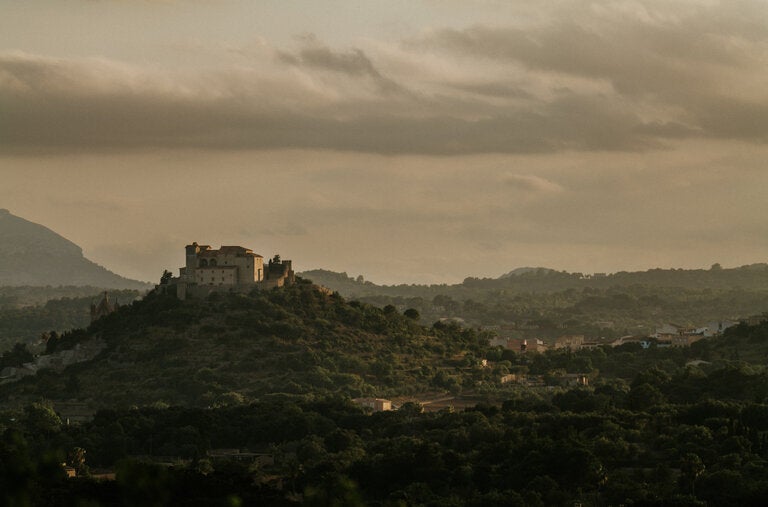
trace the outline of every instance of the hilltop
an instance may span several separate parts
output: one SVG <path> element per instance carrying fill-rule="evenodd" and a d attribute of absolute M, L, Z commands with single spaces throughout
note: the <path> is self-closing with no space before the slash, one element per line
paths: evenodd
<path fill-rule="evenodd" d="M 205 406 L 252 399 L 271 393 L 309 394 L 330 393 L 353 397 L 408 395 L 431 391 L 460 390 L 460 385 L 492 380 L 493 372 L 474 368 L 488 348 L 488 336 L 451 324 L 422 327 L 410 311 L 407 317 L 391 307 L 383 309 L 342 299 L 338 294 L 330 294 L 303 280 L 295 285 L 273 290 L 254 290 L 249 294 L 215 293 L 208 297 L 181 301 L 173 296 L 154 293 L 91 324 L 87 329 L 74 330 L 47 344 L 49 353 L 88 343 L 104 344 L 104 351 L 91 361 L 71 366 L 61 374 L 48 370 L 0 388 L 0 399 L 26 401 L 42 398 L 86 400 L 96 406 L 127 406 L 157 402 L 188 406 Z"/>
<path fill-rule="evenodd" d="M 89 286 L 105 288 L 146 290 L 152 286 L 144 282 L 124 278 L 91 261 L 84 257 L 81 247 L 43 226 L 13 215 L 7 209 L 0 209 L 0 236 L 3 240 L 0 244 L 0 286 Z"/>

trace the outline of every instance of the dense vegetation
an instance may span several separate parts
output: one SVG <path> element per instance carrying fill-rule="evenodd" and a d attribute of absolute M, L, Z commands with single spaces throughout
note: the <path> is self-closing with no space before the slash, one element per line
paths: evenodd
<path fill-rule="evenodd" d="M 43 334 L 52 331 L 59 333 L 69 330 L 86 327 L 90 321 L 90 304 L 99 301 L 103 289 L 92 287 L 0 287 L 0 353 L 9 349 L 18 343 L 30 345 L 40 340 Z M 111 300 L 124 304 L 129 304 L 141 294 L 138 290 L 114 290 L 109 292 Z"/>
<path fill-rule="evenodd" d="M 56 399 L 82 398 L 100 406 L 127 406 L 138 403 L 162 402 L 177 405 L 207 406 L 233 399 L 255 399 L 266 393 L 339 393 L 351 396 L 386 396 L 405 395 L 471 384 L 476 364 L 488 348 L 488 335 L 454 325 L 420 326 L 415 312 L 400 313 L 390 306 L 382 309 L 323 293 L 310 283 L 302 282 L 288 288 L 244 294 L 215 294 L 204 300 L 180 301 L 173 296 L 153 294 L 94 323 L 86 330 L 72 331 L 49 343 L 49 352 L 73 347 L 74 343 L 101 338 L 108 347 L 95 361 L 70 367 L 64 375 L 43 371 L 36 376 L 2 388 L 0 396 L 11 395 L 16 400 L 33 400 L 40 396 Z"/>
<path fill-rule="evenodd" d="M 762 505 L 768 492 L 768 324 L 734 326 L 720 338 L 698 341 L 688 348 L 640 348 L 638 344 L 584 350 L 521 354 L 489 345 L 489 334 L 447 321 L 424 326 L 418 310 L 351 302 L 302 281 L 293 287 L 242 294 L 217 294 L 203 300 L 182 301 L 156 292 L 84 328 L 65 332 L 47 341 L 52 354 L 90 340 L 102 340 L 107 348 L 93 361 L 72 366 L 60 374 L 47 371 L 0 388 L 6 411 L 0 413 L 0 503 L 15 505 L 510 505 Z M 100 409 L 89 423 L 68 426 L 45 400 L 81 400 Z M 423 412 L 416 400 L 427 392 L 474 400 L 469 408 Z M 398 411 L 369 414 L 350 401 L 357 396 L 397 397 Z M 117 481 L 91 480 L 102 469 L 115 470 Z M 78 479 L 66 479 L 60 463 L 65 461 L 79 471 Z M 568 373 L 589 377 L 589 386 L 571 386 Z M 2 360 L 26 358 L 24 347 L 14 347 Z M 501 377 L 511 373 L 532 382 L 501 384 Z M 216 454 L 214 449 L 237 449 L 245 453 Z"/>
<path fill-rule="evenodd" d="M 521 392 L 498 405 L 481 404 L 466 410 L 423 413 L 417 404 L 405 404 L 399 411 L 367 414 L 343 397 L 272 395 L 253 403 L 215 408 L 151 408 L 100 411 L 89 424 L 67 427 L 44 403 L 0 415 L 0 490 L 9 504 L 27 499 L 38 505 L 75 505 L 78 498 L 94 505 L 301 505 L 474 505 L 478 506 L 663 505 L 763 505 L 768 492 L 768 377 L 764 368 L 734 362 L 706 373 L 695 367 L 679 368 L 671 374 L 653 366 L 629 382 L 609 381 L 592 387 Z M 730 341 L 768 345 L 768 324 L 754 327 L 743 326 L 729 333 Z M 217 458 L 208 451 L 224 447 L 256 452 L 245 460 Z M 94 482 L 88 479 L 89 469 L 116 468 L 116 482 Z M 81 472 L 81 478 L 66 480 L 56 463 L 66 459 Z"/>
<path fill-rule="evenodd" d="M 630 334 L 651 334 L 656 327 L 669 322 L 685 325 L 701 326 L 714 321 L 733 320 L 764 312 L 768 305 L 768 265 L 757 264 L 733 269 L 714 268 L 707 270 L 654 270 L 632 273 L 623 272 L 597 277 L 544 269 L 525 270 L 496 279 L 466 279 L 462 284 L 421 286 L 417 285 L 382 286 L 349 277 L 345 274 L 319 270 L 308 272 L 304 275 L 346 296 L 380 306 L 393 305 L 399 308 L 416 308 L 428 322 L 443 318 L 456 318 L 464 321 L 470 326 L 501 327 L 505 335 L 551 339 L 564 334 L 583 334 L 591 338 L 603 337 L 610 338 Z"/>

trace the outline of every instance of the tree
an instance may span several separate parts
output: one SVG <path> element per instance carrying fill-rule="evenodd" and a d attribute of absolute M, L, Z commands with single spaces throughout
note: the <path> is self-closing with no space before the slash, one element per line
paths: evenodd
<path fill-rule="evenodd" d="M 74 447 L 68 454 L 67 458 L 67 462 L 69 466 L 73 467 L 76 471 L 77 476 L 86 476 L 89 474 L 89 470 L 86 464 L 85 456 L 87 451 L 81 447 Z"/>
<path fill-rule="evenodd" d="M 705 466 L 700 457 L 694 453 L 687 453 L 682 459 L 680 466 L 682 474 L 681 479 L 690 486 L 691 492 L 695 497 L 695 483 L 697 479 L 705 470 Z"/>
<path fill-rule="evenodd" d="M 415 309 L 414 308 L 410 308 L 406 310 L 405 309 L 404 316 L 412 320 L 417 321 L 418 321 L 420 317 L 420 313 Z"/>
<path fill-rule="evenodd" d="M 40 403 L 34 403 L 24 408 L 24 416 L 23 420 L 27 429 L 33 434 L 39 434 L 47 436 L 61 432 L 62 423 L 61 419 L 55 412 L 51 406 Z"/>
<path fill-rule="evenodd" d="M 33 360 L 33 356 L 27 348 L 26 344 L 20 343 L 16 343 L 11 351 L 7 352 L 0 357 L 0 367 L 9 366 L 18 367 L 27 362 L 31 362 Z"/>

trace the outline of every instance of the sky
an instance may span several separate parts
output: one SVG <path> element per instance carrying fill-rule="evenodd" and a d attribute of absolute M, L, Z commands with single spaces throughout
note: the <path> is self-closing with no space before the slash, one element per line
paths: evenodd
<path fill-rule="evenodd" d="M 662 268 L 707 268 L 716 261 L 726 267 L 768 261 L 768 3 L 763 0 L 593 1 L 453 0 L 369 1 L 316 0 L 0 0 L 0 208 L 48 227 L 81 246 L 89 258 L 125 276 L 152 281 L 183 264 L 185 244 L 243 245 L 266 257 L 279 253 L 301 271 L 322 267 L 381 283 L 456 283 L 467 277 L 495 277 L 521 266 L 538 266 L 583 273 Z"/>

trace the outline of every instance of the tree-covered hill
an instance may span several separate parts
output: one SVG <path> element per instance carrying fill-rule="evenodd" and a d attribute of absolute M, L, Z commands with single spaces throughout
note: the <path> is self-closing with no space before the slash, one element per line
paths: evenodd
<path fill-rule="evenodd" d="M 454 285 L 411 285 L 381 286 L 340 273 L 317 270 L 302 274 L 346 296 L 380 306 L 393 305 L 399 308 L 414 307 L 429 321 L 445 318 L 458 318 L 472 326 L 499 326 L 506 334 L 520 337 L 552 339 L 563 334 L 582 334 L 590 338 L 652 333 L 655 328 L 670 322 L 697 327 L 715 322 L 762 314 L 768 309 L 768 267 L 764 263 L 730 269 L 715 266 L 707 270 L 659 269 L 633 273 L 622 272 L 603 276 L 585 276 L 579 273 L 566 273 L 542 268 L 521 270 L 496 279 L 466 279 L 463 283 Z"/>
<path fill-rule="evenodd" d="M 492 380 L 493 372 L 473 368 L 488 348 L 488 338 L 472 330 L 442 323 L 428 328 L 418 324 L 414 312 L 399 313 L 393 306 L 381 309 L 320 291 L 312 283 L 302 282 L 294 286 L 268 291 L 255 291 L 250 294 L 216 294 L 204 299 L 181 301 L 172 296 L 154 293 L 93 323 L 88 329 L 74 330 L 48 342 L 48 352 L 71 348 L 77 343 L 101 339 L 107 347 L 95 360 L 69 367 L 62 375 L 43 370 L 36 375 L 0 388 L 1 399 L 31 400 L 41 396 L 52 399 L 82 399 L 98 406 L 126 406 L 159 402 L 175 405 L 207 406 L 257 398 L 268 393 L 340 393 L 351 397 L 407 395 L 432 390 L 448 390 L 474 380 Z"/>
<path fill-rule="evenodd" d="M 759 263 L 733 268 L 722 268 L 718 263 L 707 269 L 653 269 L 645 271 L 589 275 L 554 270 L 546 268 L 519 268 L 496 278 L 467 278 L 460 284 L 444 284 L 422 285 L 416 284 L 380 285 L 364 280 L 362 275 L 355 278 L 343 273 L 319 269 L 304 272 L 300 275 L 337 291 L 343 295 L 356 298 L 371 296 L 393 296 L 431 298 L 437 295 L 446 295 L 458 299 L 475 298 L 481 291 L 503 291 L 508 294 L 535 294 L 587 289 L 601 290 L 634 287 L 639 286 L 649 288 L 675 288 L 683 290 L 768 290 L 768 263 Z"/>
<path fill-rule="evenodd" d="M 73 329 L 86 327 L 90 322 L 90 304 L 98 302 L 104 290 L 93 287 L 62 287 L 54 288 L 32 287 L 1 287 L 0 292 L 0 354 L 18 343 L 30 345 L 40 340 L 42 335 L 53 331 L 60 333 Z M 111 300 L 120 304 L 128 304 L 141 295 L 140 291 L 132 290 L 109 291 Z"/>
<path fill-rule="evenodd" d="M 31 403 L 22 410 L 0 411 L 0 499 L 11 505 L 74 505 L 76 499 L 87 505 L 266 505 L 565 506 L 647 505 L 652 506 L 762 506 L 768 493 L 768 373 L 765 368 L 734 363 L 704 371 L 693 365 L 674 367 L 669 360 L 682 351 L 661 350 L 660 363 L 635 374 L 631 382 L 613 381 L 567 389 L 522 390 L 495 404 L 481 403 L 465 410 L 422 411 L 418 404 L 405 404 L 397 411 L 368 414 L 343 396 L 316 393 L 301 395 L 273 394 L 252 403 L 204 408 L 151 406 L 100 410 L 91 421 L 78 425 L 67 425 L 46 403 Z M 701 343 L 699 354 L 715 353 L 726 345 L 768 344 L 768 323 L 755 326 L 738 326 L 719 339 Z M 89 472 L 116 471 L 116 481 L 90 479 Z M 65 461 L 79 472 L 78 478 L 67 480 L 59 463 Z M 626 348 L 618 353 L 629 361 L 645 352 Z"/>

